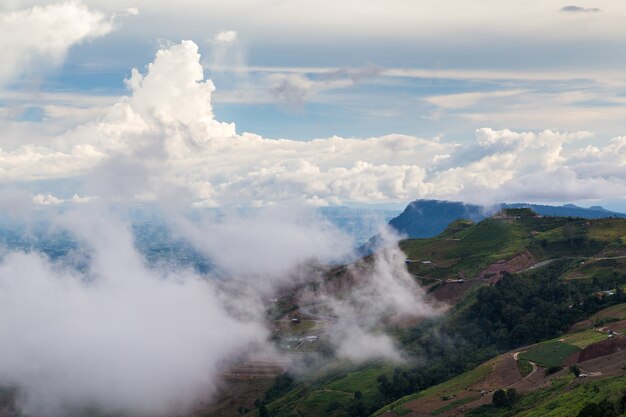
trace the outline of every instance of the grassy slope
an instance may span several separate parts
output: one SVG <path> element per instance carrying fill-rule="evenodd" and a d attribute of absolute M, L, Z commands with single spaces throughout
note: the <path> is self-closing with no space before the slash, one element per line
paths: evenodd
<path fill-rule="evenodd" d="M 526 249 L 534 255 L 538 261 L 571 256 L 589 257 L 594 256 L 626 256 L 626 219 L 602 219 L 591 221 L 580 219 L 550 218 L 498 219 L 490 218 L 476 224 L 456 222 L 438 237 L 425 239 L 410 239 L 402 242 L 401 247 L 409 259 L 433 261 L 430 265 L 412 264 L 409 268 L 415 275 L 442 278 L 454 276 L 460 271 L 472 274 L 476 273 L 491 263 L 510 258 Z M 612 262 L 588 261 L 589 265 L 582 268 L 581 275 L 586 278 L 590 278 L 601 269 L 614 268 L 618 264 L 618 270 L 626 272 L 626 259 Z"/>
<path fill-rule="evenodd" d="M 546 367 L 561 366 L 562 364 L 567 358 L 580 350 L 578 347 L 559 341 L 553 341 L 551 342 L 543 343 L 538 346 L 520 354 L 519 357 L 526 360 L 537 363 L 539 365 Z"/>
<path fill-rule="evenodd" d="M 521 354 L 519 358 L 526 363 L 521 366 L 528 368 L 526 374 L 532 369 L 526 360 L 530 360 L 543 366 L 560 366 L 568 356 L 593 343 L 606 339 L 606 335 L 594 330 L 585 330 L 540 343 L 531 349 Z M 485 377 L 492 369 L 493 359 L 479 366 L 450 380 L 418 393 L 409 395 L 387 405 L 373 415 L 377 416 L 389 410 L 401 415 L 411 412 L 403 406 L 414 399 L 429 397 L 453 396 Z M 626 303 L 610 307 L 598 313 L 611 314 L 621 313 L 626 314 Z M 526 372 L 521 372 L 523 376 Z"/>
<path fill-rule="evenodd" d="M 562 340 L 571 345 L 573 345 L 581 349 L 583 349 L 588 346 L 592 344 L 606 339 L 607 335 L 592 329 L 564 336 Z M 622 305 L 626 306 L 626 304 Z"/>
<path fill-rule="evenodd" d="M 588 279 L 608 277 L 615 273 L 622 274 L 626 273 L 626 257 L 622 258 L 608 259 L 587 259 L 581 258 L 572 269 L 565 277 L 567 279 Z"/>
<path fill-rule="evenodd" d="M 626 320 L 626 303 L 622 303 L 602 310 L 591 316 L 590 319 L 592 321 L 598 321 L 602 319 L 607 319 Z"/>
<path fill-rule="evenodd" d="M 458 267 L 470 270 L 476 272 L 491 263 L 503 259 L 509 258 L 522 251 L 528 241 L 528 237 L 524 230 L 519 223 L 505 220 L 487 219 L 460 233 L 461 237 L 457 248 L 448 255 L 453 258 L 459 258 Z"/>
<path fill-rule="evenodd" d="M 518 369 L 522 377 L 526 377 L 528 375 L 533 371 L 533 367 L 527 360 L 523 359 L 520 358 L 517 362 Z"/>
<path fill-rule="evenodd" d="M 267 405 L 271 415 L 302 417 L 313 417 L 326 416 L 330 417 L 334 414 L 328 408 L 334 402 L 344 405 L 353 400 L 355 391 L 361 391 L 365 400 L 379 395 L 376 380 L 380 374 L 392 374 L 392 367 L 380 364 L 371 364 L 367 366 L 352 370 L 336 369 L 330 372 L 325 372 L 299 384 L 294 388 L 279 398 Z M 252 417 L 258 416 L 258 411 L 256 410 L 246 415 Z"/>
<path fill-rule="evenodd" d="M 475 274 L 488 265 L 499 260 L 509 258 L 523 250 L 528 241 L 527 233 L 517 223 L 504 220 L 487 219 L 479 223 L 466 227 L 453 234 L 444 232 L 440 237 L 425 239 L 411 239 L 401 243 L 401 247 L 409 259 L 431 261 L 433 265 L 410 265 L 409 270 L 416 275 L 440 278 L 455 277 L 459 271 L 471 274 Z"/>
<path fill-rule="evenodd" d="M 385 406 L 375 413 L 374 416 L 377 416 L 389 410 L 391 410 L 400 415 L 403 415 L 409 412 L 403 405 L 415 399 L 429 397 L 434 397 L 453 396 L 479 381 L 491 372 L 493 364 L 489 361 L 470 371 L 464 373 L 441 384 L 429 388 L 418 393 L 405 396 L 394 402 Z"/>
<path fill-rule="evenodd" d="M 442 279 L 457 277 L 460 271 L 470 278 L 491 263 L 511 258 L 527 249 L 539 261 L 565 257 L 572 259 L 572 269 L 567 277 L 588 279 L 605 276 L 610 273 L 626 273 L 626 219 L 604 219 L 592 220 L 545 217 L 543 218 L 499 219 L 490 218 L 476 224 L 465 222 L 455 222 L 443 233 L 435 238 L 423 239 L 410 239 L 402 242 L 401 247 L 409 259 L 420 260 L 428 260 L 433 263 L 426 265 L 418 263 L 410 265 L 409 270 L 417 276 Z M 619 257 L 611 260 L 594 259 L 592 257 Z"/>
<path fill-rule="evenodd" d="M 598 403 L 604 399 L 617 400 L 626 386 L 626 376 L 613 377 L 582 384 L 573 381 L 571 375 L 554 381 L 551 387 L 535 391 L 526 395 L 511 409 L 498 409 L 488 406 L 480 408 L 466 414 L 469 417 L 569 417 L 576 416 L 586 403 L 591 402 Z"/>

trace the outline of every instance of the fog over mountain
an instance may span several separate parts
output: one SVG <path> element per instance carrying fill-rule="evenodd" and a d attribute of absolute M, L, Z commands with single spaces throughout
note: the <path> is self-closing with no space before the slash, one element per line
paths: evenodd
<path fill-rule="evenodd" d="M 303 374 L 332 360 L 357 366 L 376 359 L 392 366 L 427 360 L 408 355 L 393 325 L 437 319 L 450 306 L 430 296 L 407 268 L 406 256 L 397 242 L 405 236 L 432 236 L 453 218 L 484 219 L 503 201 L 605 203 L 622 204 L 626 191 L 626 138 L 620 130 L 626 89 L 621 66 L 603 68 L 599 77 L 591 66 L 575 77 L 559 68 L 536 68 L 529 72 L 493 67 L 440 68 L 436 54 L 423 67 L 405 67 L 405 60 L 414 55 L 400 46 L 432 40 L 442 52 L 460 35 L 426 19 L 420 27 L 412 18 L 427 16 L 416 3 L 402 0 L 392 7 L 374 2 L 308 2 L 306 11 L 286 2 L 261 1 L 205 2 L 125 2 L 10 0 L 0 5 L 0 390 L 12 393 L 18 415 L 61 417 L 93 409 L 106 415 L 163 416 L 190 414 L 224 390 L 224 374 L 237 363 L 262 358 Z M 543 16 L 520 26 L 518 16 L 496 4 L 482 15 L 461 1 L 453 4 L 473 17 L 468 24 L 455 25 L 447 10 L 432 3 L 431 18 L 472 33 L 494 22 L 516 23 L 512 31 L 498 23 L 515 41 L 546 28 L 562 28 L 567 37 L 579 33 L 577 22 L 586 22 L 590 42 L 626 39 L 622 26 L 604 17 L 622 4 L 613 0 L 599 8 L 571 9 L 552 1 L 534 10 Z M 319 335 L 299 334 L 297 343 L 323 338 L 323 347 L 300 357 L 281 348 L 277 328 L 298 324 L 302 305 L 319 323 Z M 558 213 L 612 216 L 614 212 L 563 206 Z M 370 256 L 362 258 L 356 248 L 374 234 L 378 238 Z M 371 62 L 367 54 L 342 62 L 349 53 L 370 50 L 384 62 Z M 555 123 L 548 123 L 535 104 L 554 110 Z M 410 335 L 444 344 L 447 334 Z M 394 209 L 416 199 L 458 200 L 466 203 L 417 200 L 400 214 Z M 294 121 L 295 136 L 279 129 L 286 118 Z M 258 34 L 260 50 L 247 51 L 254 34 Z M 595 109 L 586 119 L 578 116 L 585 105 Z M 254 123 L 279 135 L 260 134 Z M 444 275 L 426 284 L 444 285 Z M 475 40 L 474 51 L 483 51 L 483 42 Z M 507 115 L 493 108 L 506 103 Z M 549 45 L 564 45 L 557 35 Z M 533 205 L 538 212 L 555 209 Z M 479 38 L 496 39 L 490 31 Z M 578 52 L 580 41 L 568 45 Z M 279 310 L 281 320 L 269 320 Z M 289 65 L 278 62 L 291 56 Z"/>

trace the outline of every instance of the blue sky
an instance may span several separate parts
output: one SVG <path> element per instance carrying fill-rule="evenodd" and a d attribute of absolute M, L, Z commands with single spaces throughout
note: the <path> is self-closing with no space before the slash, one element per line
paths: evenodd
<path fill-rule="evenodd" d="M 529 5 L 498 1 L 420 1 L 398 0 L 384 3 L 371 0 L 338 2 L 322 1 L 241 0 L 218 2 L 186 0 L 179 2 L 137 0 L 50 2 L 10 0 L 0 8 L 8 68 L 0 76 L 0 122 L 6 125 L 2 149 L 10 154 L 29 141 L 22 132 L 33 132 L 33 143 L 46 146 L 45 155 L 52 153 L 60 135 L 103 118 L 121 97 L 133 95 L 125 81 L 131 78 L 131 68 L 146 76 L 157 52 L 173 48 L 183 40 L 194 41 L 205 78 L 212 80 L 215 87 L 210 99 L 213 120 L 235 124 L 236 134 L 249 132 L 262 138 L 302 141 L 335 137 L 369 140 L 394 133 L 447 146 L 438 157 L 458 162 L 444 174 L 437 161 L 413 166 L 425 186 L 393 185 L 392 190 L 369 189 L 371 183 L 358 185 L 369 191 L 335 196 L 330 183 L 317 184 L 301 196 L 276 191 L 279 200 L 301 199 L 327 204 L 403 202 L 418 198 L 472 198 L 474 184 L 455 179 L 444 186 L 435 181 L 466 169 L 481 172 L 484 167 L 468 167 L 473 163 L 491 164 L 479 183 L 485 199 L 534 199 L 543 202 L 575 201 L 591 205 L 603 201 L 614 207 L 624 207 L 616 187 L 610 195 L 581 191 L 595 182 L 621 185 L 625 168 L 620 138 L 625 134 L 626 98 L 626 48 L 626 6 L 620 1 L 566 3 L 552 0 Z M 508 179 L 534 174 L 521 169 L 522 153 L 531 148 L 539 153 L 558 152 L 536 166 L 552 175 L 568 170 L 568 192 L 549 197 L 525 190 L 512 195 L 498 176 Z M 333 169 L 354 169 L 358 162 L 371 163 L 375 169 L 407 167 L 411 158 L 375 160 L 356 154 L 330 167 L 316 161 L 321 156 L 310 153 L 297 162 L 316 165 L 325 181 L 337 181 Z M 500 145 L 480 143 L 479 129 L 540 137 L 547 131 L 560 138 L 549 144 L 537 138 L 533 144 L 510 141 L 507 133 L 498 134 Z M 46 29 L 53 33 L 60 20 L 65 26 L 57 42 L 44 49 Z M 55 179 L 88 175 L 85 169 L 56 170 Z M 30 16 L 40 13 L 50 27 L 36 26 L 29 31 Z M 501 173 L 490 151 L 506 159 L 508 167 Z M 216 197 L 220 183 L 203 178 Z M 212 202 L 219 205 L 236 203 L 232 196 Z M 613 152 L 611 161 L 596 159 Z M 4 181 L 27 179 L 8 175 Z M 274 155 L 257 162 L 277 161 Z"/>

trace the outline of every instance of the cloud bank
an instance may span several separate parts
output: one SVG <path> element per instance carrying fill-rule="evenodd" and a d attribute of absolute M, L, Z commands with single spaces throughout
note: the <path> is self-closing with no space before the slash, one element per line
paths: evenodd
<path fill-rule="evenodd" d="M 504 199 L 529 200 L 540 198 L 534 182 L 539 175 L 549 179 L 554 199 L 587 199 L 620 197 L 624 195 L 625 137 L 617 137 L 604 146 L 578 145 L 591 137 L 589 132 L 518 132 L 485 128 L 478 129 L 473 143 L 463 145 L 438 138 L 421 138 L 397 134 L 362 139 L 334 137 L 304 141 L 265 138 L 251 133 L 238 133 L 234 125 L 215 120 L 212 109 L 213 82 L 205 79 L 197 46 L 191 41 L 160 50 L 144 74 L 135 69 L 127 83 L 130 93 L 108 109 L 100 120 L 85 124 L 54 138 L 46 145 L 24 145 L 0 151 L 0 180 L 7 182 L 73 177 L 82 178 L 94 171 L 115 173 L 130 166 L 142 172 L 143 192 L 123 195 L 125 178 L 140 178 L 127 175 L 108 193 L 118 193 L 120 198 L 151 199 L 169 189 L 184 193 L 187 202 L 200 206 L 219 206 L 235 204 L 269 205 L 288 202 L 323 205 L 357 202 L 367 203 L 411 200 L 417 198 L 461 198 L 485 203 Z M 445 99 L 448 107 L 455 105 L 453 97 Z M 477 97 L 458 97 L 462 103 Z"/>

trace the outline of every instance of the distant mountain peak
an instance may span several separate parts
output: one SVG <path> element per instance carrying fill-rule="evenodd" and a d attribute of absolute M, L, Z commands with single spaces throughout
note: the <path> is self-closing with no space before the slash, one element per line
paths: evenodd
<path fill-rule="evenodd" d="M 402 234 L 412 238 L 421 238 L 437 236 L 445 230 L 453 222 L 460 219 L 464 219 L 478 222 L 501 211 L 501 216 L 507 216 L 524 217 L 538 215 L 556 217 L 598 218 L 609 217 L 619 217 L 626 218 L 626 214 L 609 211 L 597 206 L 589 208 L 580 207 L 570 203 L 562 206 L 554 206 L 524 203 L 498 204 L 488 207 L 481 206 L 452 201 L 419 199 L 410 203 L 400 215 L 389 222 L 390 226 Z"/>

